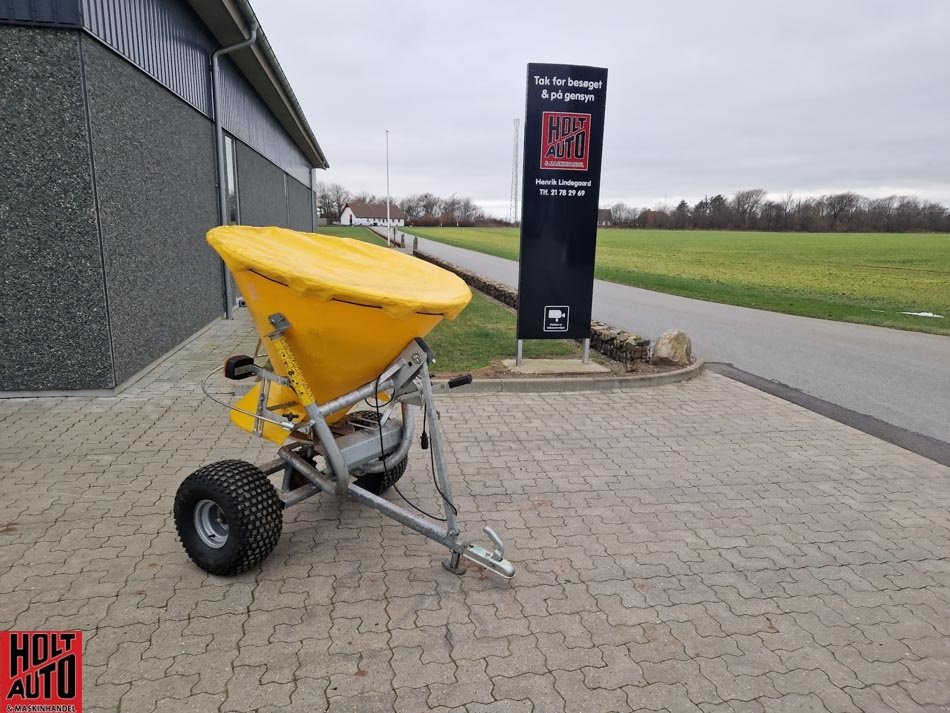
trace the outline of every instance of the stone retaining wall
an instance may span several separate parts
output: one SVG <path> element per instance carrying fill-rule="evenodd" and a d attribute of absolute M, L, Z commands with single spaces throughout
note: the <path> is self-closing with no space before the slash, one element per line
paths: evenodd
<path fill-rule="evenodd" d="M 616 329 L 602 322 L 591 321 L 591 348 L 608 357 L 623 364 L 629 368 L 635 362 L 644 362 L 650 359 L 650 341 L 630 332 Z M 415 250 L 415 256 L 457 274 L 471 287 L 517 310 L 518 304 L 518 293 L 515 289 L 421 251 Z"/>

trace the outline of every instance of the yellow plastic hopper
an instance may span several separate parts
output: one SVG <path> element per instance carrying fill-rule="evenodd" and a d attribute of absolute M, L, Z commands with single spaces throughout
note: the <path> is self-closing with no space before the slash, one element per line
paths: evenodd
<path fill-rule="evenodd" d="M 231 270 L 276 373 L 286 377 L 286 366 L 266 335 L 274 331 L 268 317 L 281 312 L 292 326 L 285 334 L 317 403 L 324 403 L 371 382 L 387 367 L 413 338 L 426 336 L 443 318 L 454 319 L 468 304 L 472 295 L 466 284 L 454 274 L 426 262 L 391 249 L 351 239 L 302 232 L 276 227 L 222 226 L 209 231 L 206 238 Z M 275 385 L 270 389 L 268 407 L 278 412 L 304 414 L 292 389 Z M 256 411 L 260 384 L 255 387 L 236 405 L 243 410 Z M 247 431 L 254 431 L 255 418 L 232 411 L 232 420 Z M 280 443 L 287 433 L 275 425 L 265 424 L 263 436 Z M 342 412 L 327 420 L 337 421 L 346 414 Z"/>

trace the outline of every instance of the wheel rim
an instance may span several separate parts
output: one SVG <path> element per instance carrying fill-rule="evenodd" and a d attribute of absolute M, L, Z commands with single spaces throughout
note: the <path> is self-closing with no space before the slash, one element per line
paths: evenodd
<path fill-rule="evenodd" d="M 229 527 L 223 511 L 213 500 L 203 499 L 196 504 L 194 511 L 194 523 L 196 532 L 202 543 L 213 549 L 220 549 L 227 543 L 229 532 Z"/>

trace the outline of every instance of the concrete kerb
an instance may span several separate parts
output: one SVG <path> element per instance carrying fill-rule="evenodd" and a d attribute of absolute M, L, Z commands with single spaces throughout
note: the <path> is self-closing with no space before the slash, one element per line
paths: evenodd
<path fill-rule="evenodd" d="M 705 367 L 705 362 L 701 359 L 697 359 L 694 363 L 684 368 L 662 373 L 603 377 L 555 377 L 487 379 L 476 379 L 471 384 L 449 390 L 447 380 L 435 380 L 434 387 L 436 395 L 456 395 L 498 393 L 533 393 L 606 390 L 650 387 L 690 380 L 701 374 Z"/>

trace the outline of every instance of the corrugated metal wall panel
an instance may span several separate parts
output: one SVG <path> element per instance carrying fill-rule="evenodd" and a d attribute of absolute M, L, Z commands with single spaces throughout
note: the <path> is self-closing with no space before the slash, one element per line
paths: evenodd
<path fill-rule="evenodd" d="M 0 0 L 0 22 L 14 22 L 20 24 L 32 24 L 63 27 L 78 27 L 81 22 L 79 0 Z"/>
<path fill-rule="evenodd" d="M 200 111 L 211 116 L 210 80 L 208 68 L 211 54 L 218 46 L 188 6 L 182 2 L 173 0 L 82 0 L 84 26 L 92 34 Z"/>
<path fill-rule="evenodd" d="M 92 34 L 208 117 L 212 117 L 210 58 L 218 44 L 187 4 L 181 0 L 81 0 L 84 27 Z M 225 129 L 308 186 L 310 166 L 306 158 L 232 62 L 226 58 L 222 63 L 222 83 L 223 121 Z M 2 3 L 22 0 L 0 0 L 0 8 Z"/>
<path fill-rule="evenodd" d="M 226 58 L 221 64 L 222 85 L 223 123 L 226 129 L 303 183 L 309 185 L 310 164 L 276 119 L 258 97 L 251 86 L 230 60 Z"/>

